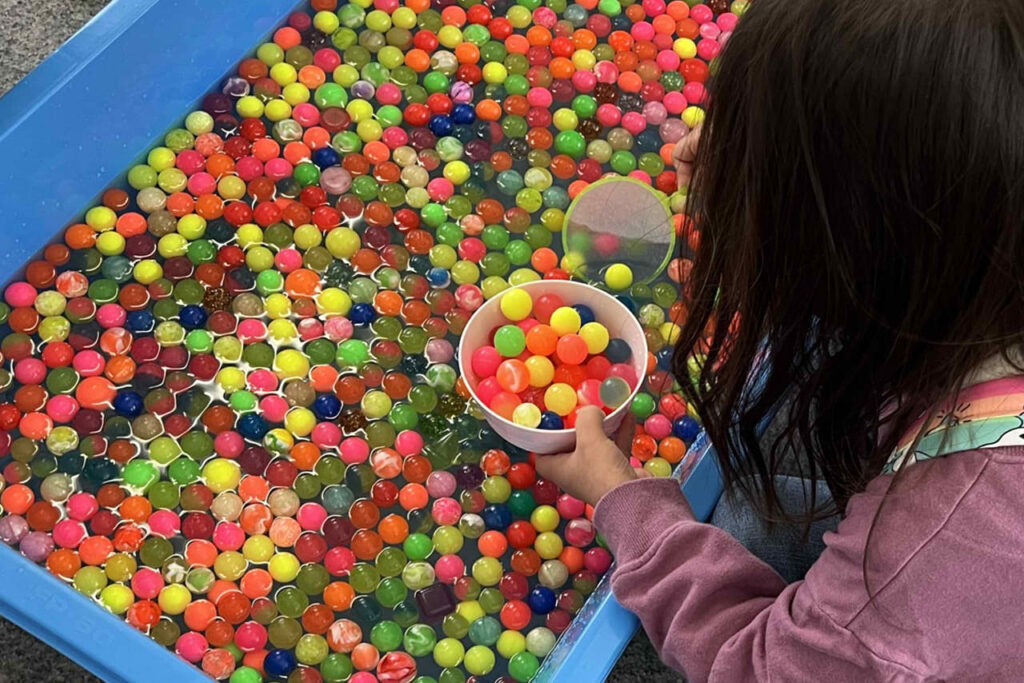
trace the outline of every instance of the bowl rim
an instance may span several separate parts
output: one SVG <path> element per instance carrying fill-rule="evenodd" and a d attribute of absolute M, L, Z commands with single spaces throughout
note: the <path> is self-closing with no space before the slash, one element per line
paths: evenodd
<path fill-rule="evenodd" d="M 509 287 L 485 302 L 473 312 L 461 334 L 457 351 L 460 377 L 465 377 L 469 361 L 465 354 L 466 331 L 473 322 L 473 317 L 489 305 L 499 305 L 499 301 L 506 293 L 515 289 L 523 289 L 536 288 L 556 282 L 561 286 L 566 285 L 594 290 L 613 302 L 627 314 L 629 320 L 640 329 L 643 347 L 639 355 L 634 348 L 634 356 L 643 358 L 645 369 L 648 352 L 647 341 L 642 326 L 636 316 L 623 303 L 610 293 L 590 283 L 576 280 L 534 280 Z M 466 379 L 465 384 L 470 396 L 481 408 L 487 417 L 495 419 L 507 426 L 533 433 L 564 437 L 575 433 L 575 428 L 565 428 L 554 430 L 525 427 L 503 417 L 492 410 L 478 397 L 471 383 Z M 608 420 L 618 412 L 628 410 L 643 384 L 639 376 L 638 380 L 628 399 L 611 413 L 605 415 L 603 420 Z"/>

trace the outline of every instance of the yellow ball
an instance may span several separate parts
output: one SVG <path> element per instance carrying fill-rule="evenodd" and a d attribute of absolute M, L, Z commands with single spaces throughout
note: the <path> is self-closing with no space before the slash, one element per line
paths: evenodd
<path fill-rule="evenodd" d="M 100 234 L 97 238 L 95 244 L 96 249 L 104 256 L 113 256 L 123 253 L 125 246 L 125 238 L 119 233 L 113 231 L 109 231 Z"/>
<path fill-rule="evenodd" d="M 236 488 L 241 478 L 241 471 L 239 466 L 235 461 L 222 458 L 215 458 L 207 463 L 201 471 L 207 485 L 215 494 Z"/>
<path fill-rule="evenodd" d="M 556 333 L 560 335 L 573 334 L 577 333 L 580 329 L 581 325 L 581 318 L 579 313 L 574 309 L 568 306 L 562 306 L 554 311 L 551 315 L 549 323 Z"/>
<path fill-rule="evenodd" d="M 147 154 L 147 164 L 158 173 L 166 169 L 174 167 L 176 160 L 176 156 L 174 152 L 166 147 L 156 147 Z"/>
<path fill-rule="evenodd" d="M 326 34 L 330 35 L 337 31 L 340 25 L 339 17 L 333 12 L 324 10 L 316 13 L 313 18 L 313 23 L 314 27 Z"/>
<path fill-rule="evenodd" d="M 273 453 L 282 454 L 290 452 L 295 443 L 293 436 L 286 429 L 280 428 L 270 429 L 264 436 L 263 441 L 264 448 Z"/>
<path fill-rule="evenodd" d="M 237 176 L 228 175 L 223 177 L 218 181 L 217 188 L 217 192 L 224 200 L 236 200 L 241 198 L 245 195 L 246 189 L 246 183 Z"/>
<path fill-rule="evenodd" d="M 669 344 L 674 345 L 678 340 L 681 333 L 681 329 L 677 324 L 670 322 L 665 322 L 659 327 L 659 331 L 663 339 Z"/>
<path fill-rule="evenodd" d="M 264 303 L 266 314 L 273 320 L 286 318 L 291 314 L 292 308 L 292 303 L 290 299 L 282 293 L 274 293 L 267 296 Z"/>
<path fill-rule="evenodd" d="M 456 612 L 467 620 L 471 625 L 475 620 L 486 616 L 486 613 L 477 600 L 467 600 L 459 603 L 456 608 Z"/>
<path fill-rule="evenodd" d="M 214 563 L 213 569 L 218 578 L 230 581 L 236 581 L 241 578 L 247 568 L 247 561 L 241 554 L 235 551 L 224 551 L 219 554 Z"/>
<path fill-rule="evenodd" d="M 264 114 L 267 119 L 274 122 L 280 121 L 289 118 L 292 112 L 292 107 L 284 99 L 273 99 L 265 105 L 265 110 Z"/>
<path fill-rule="evenodd" d="M 688 106 L 682 113 L 681 117 L 685 124 L 692 129 L 702 123 L 705 117 L 705 113 L 703 109 L 697 106 Z"/>
<path fill-rule="evenodd" d="M 113 229 L 116 223 L 117 217 L 115 212 L 106 206 L 98 206 L 90 209 L 86 212 L 85 221 L 95 232 L 105 232 Z"/>
<path fill-rule="evenodd" d="M 302 407 L 294 407 L 287 412 L 285 416 L 285 425 L 286 429 L 299 438 L 308 436 L 311 433 L 317 422 L 316 417 L 313 412 L 306 408 Z"/>
<path fill-rule="evenodd" d="M 259 534 L 247 538 L 242 549 L 243 555 L 248 561 L 256 563 L 265 563 L 273 556 L 275 549 L 273 542 L 265 535 Z"/>
<path fill-rule="evenodd" d="M 253 223 L 247 223 L 239 227 L 235 233 L 238 244 L 243 250 L 252 245 L 262 244 L 264 236 L 262 229 L 257 225 Z"/>
<path fill-rule="evenodd" d="M 489 62 L 483 66 L 482 72 L 485 83 L 492 84 L 499 84 L 504 83 L 508 76 L 507 68 L 502 63 L 496 62 Z"/>
<path fill-rule="evenodd" d="M 188 241 L 185 237 L 177 233 L 170 233 L 165 235 L 158 240 L 157 247 L 158 252 L 162 257 L 166 259 L 178 256 L 182 256 L 187 253 Z"/>
<path fill-rule="evenodd" d="M 110 584 L 102 589 L 100 593 L 100 602 L 109 610 L 115 614 L 124 614 L 135 601 L 133 592 L 130 588 L 122 584 Z"/>
<path fill-rule="evenodd" d="M 316 299 L 317 310 L 320 314 L 327 315 L 345 315 L 350 311 L 352 304 L 351 297 L 342 289 L 334 287 L 328 287 L 320 292 Z"/>
<path fill-rule="evenodd" d="M 269 77 L 276 82 L 279 86 L 283 87 L 289 84 L 297 81 L 297 71 L 294 66 L 286 62 L 281 62 L 272 66 L 269 70 Z"/>
<path fill-rule="evenodd" d="M 673 44 L 673 51 L 682 59 L 690 59 L 696 56 L 697 51 L 695 42 L 688 38 L 677 38 Z"/>
<path fill-rule="evenodd" d="M 274 253 L 268 248 L 261 245 L 254 245 L 245 251 L 246 264 L 252 271 L 259 272 L 272 268 L 274 264 Z"/>
<path fill-rule="evenodd" d="M 588 353 L 593 354 L 598 354 L 603 352 L 609 343 L 610 335 L 606 327 L 599 323 L 593 321 L 582 326 L 579 334 L 587 345 Z"/>
<path fill-rule="evenodd" d="M 315 226 L 311 224 L 305 224 L 297 227 L 293 234 L 293 238 L 297 247 L 302 250 L 305 251 L 321 244 L 323 237 L 323 233 Z"/>
<path fill-rule="evenodd" d="M 511 289 L 504 294 L 499 302 L 500 309 L 507 319 L 514 322 L 522 320 L 528 317 L 532 311 L 533 301 L 531 296 L 524 289 Z"/>
<path fill-rule="evenodd" d="M 647 461 L 643 466 L 645 470 L 657 477 L 667 477 L 671 475 L 672 471 L 672 467 L 670 463 L 664 459 L 656 456 Z"/>
<path fill-rule="evenodd" d="M 308 87 L 301 83 L 295 82 L 284 86 L 282 90 L 282 99 L 293 107 L 309 101 L 311 94 Z"/>
<path fill-rule="evenodd" d="M 572 56 L 572 61 L 574 66 L 577 70 L 592 71 L 597 61 L 594 55 L 590 50 L 580 49 L 574 52 Z"/>
<path fill-rule="evenodd" d="M 509 630 L 505 630 L 499 637 L 496 644 L 496 648 L 500 655 L 506 659 L 510 659 L 515 655 L 526 650 L 526 639 L 524 635 L 517 631 Z"/>
<path fill-rule="evenodd" d="M 299 572 L 300 564 L 296 556 L 289 552 L 281 552 L 272 556 L 268 564 L 268 570 L 274 580 L 280 583 L 287 583 L 293 581 Z"/>
<path fill-rule="evenodd" d="M 206 220 L 197 214 L 191 213 L 179 218 L 176 228 L 178 232 L 191 241 L 201 238 L 205 233 L 207 225 Z"/>
<path fill-rule="evenodd" d="M 371 104 L 365 100 L 361 99 L 353 99 L 346 107 L 346 111 L 349 115 L 353 123 L 357 124 L 361 121 L 371 119 L 373 115 L 373 108 Z"/>
<path fill-rule="evenodd" d="M 238 115 L 244 118 L 257 118 L 263 115 L 264 110 L 264 106 L 262 102 L 258 97 L 251 95 L 247 95 L 240 98 L 236 103 L 236 111 Z"/>
<path fill-rule="evenodd" d="M 221 369 L 217 374 L 215 380 L 219 387 L 227 393 L 232 393 L 244 389 L 246 385 L 246 378 L 245 374 L 240 368 L 229 366 Z"/>
<path fill-rule="evenodd" d="M 160 591 L 157 600 L 159 606 L 166 615 L 177 615 L 183 613 L 186 607 L 191 603 L 192 597 L 190 592 L 186 587 L 181 584 L 170 584 L 163 587 Z"/>
<path fill-rule="evenodd" d="M 329 252 L 336 258 L 348 259 L 352 257 L 361 246 L 361 239 L 358 233 L 350 228 L 346 227 L 336 227 L 327 233 L 325 245 Z"/>
<path fill-rule="evenodd" d="M 625 264 L 617 263 L 608 267 L 604 275 L 605 284 L 611 289 L 615 291 L 623 291 L 629 288 L 633 282 L 633 274 L 631 269 Z"/>
<path fill-rule="evenodd" d="M 297 378 L 303 378 L 308 375 L 310 368 L 310 363 L 308 357 L 298 350 L 292 349 L 284 349 L 276 355 L 273 366 L 274 371 L 280 379 Z"/>
<path fill-rule="evenodd" d="M 407 7 L 399 7 L 392 13 L 391 18 L 393 25 L 399 28 L 410 29 L 416 26 L 417 22 L 417 17 L 415 12 L 411 9 Z"/>
<path fill-rule="evenodd" d="M 332 78 L 334 82 L 345 88 L 349 87 L 359 80 L 360 76 L 359 71 L 352 66 L 347 64 L 341 64 L 332 73 Z"/>
<path fill-rule="evenodd" d="M 455 185 L 460 185 L 464 183 L 470 178 L 471 170 L 469 166 L 466 162 L 460 160 L 457 160 L 446 163 L 443 170 L 443 176 Z"/>
<path fill-rule="evenodd" d="M 438 39 L 441 45 L 449 49 L 453 49 L 463 42 L 463 34 L 461 30 L 455 26 L 451 25 L 446 25 L 441 27 L 438 32 Z"/>
<path fill-rule="evenodd" d="M 356 127 L 356 133 L 363 142 L 372 142 L 380 139 L 383 134 L 383 127 L 375 120 L 371 119 L 367 119 L 359 122 Z"/>

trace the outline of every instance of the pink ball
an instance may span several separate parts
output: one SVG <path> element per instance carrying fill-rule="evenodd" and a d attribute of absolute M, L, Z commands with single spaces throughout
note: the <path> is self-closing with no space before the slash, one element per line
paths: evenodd
<path fill-rule="evenodd" d="M 678 141 L 689 132 L 689 128 L 681 119 L 669 118 L 659 128 L 659 133 L 665 142 L 674 143 Z M 668 109 L 671 113 L 671 108 Z"/>
<path fill-rule="evenodd" d="M 296 105 L 293 109 L 292 118 L 299 122 L 302 126 L 307 128 L 317 125 L 320 120 L 320 113 L 315 105 L 306 102 Z"/>
<path fill-rule="evenodd" d="M 727 12 L 720 14 L 716 21 L 719 28 L 724 32 L 730 32 L 734 31 L 738 21 L 738 16 L 731 12 Z"/>
<path fill-rule="evenodd" d="M 486 254 L 487 249 L 485 244 L 481 239 L 474 237 L 467 237 L 460 241 L 458 248 L 459 255 L 464 259 L 475 262 L 479 262 Z"/>
<path fill-rule="evenodd" d="M 700 25 L 713 20 L 713 13 L 709 6 L 705 4 L 699 4 L 694 6 L 690 10 L 690 17 Z"/>
<path fill-rule="evenodd" d="M 288 160 L 278 157 L 267 161 L 264 167 L 264 174 L 269 178 L 275 181 L 291 176 L 293 169 L 292 165 Z"/>
<path fill-rule="evenodd" d="M 187 175 L 190 176 L 202 170 L 205 166 L 205 160 L 200 152 L 193 149 L 186 149 L 177 154 L 175 163 L 176 167 L 182 171 Z"/>
<path fill-rule="evenodd" d="M 704 84 L 699 82 L 694 81 L 684 85 L 682 93 L 688 103 L 693 104 L 701 104 L 705 102 L 707 94 L 706 88 Z"/>
<path fill-rule="evenodd" d="M 210 174 L 204 171 L 192 175 L 189 179 L 187 185 L 188 191 L 194 195 L 200 195 L 213 193 L 216 190 L 217 180 Z"/>
<path fill-rule="evenodd" d="M 546 108 L 551 106 L 553 99 L 551 92 L 547 88 L 533 87 L 528 92 L 526 96 L 528 104 L 532 107 L 541 107 Z"/>
<path fill-rule="evenodd" d="M 91 377 L 101 374 L 105 366 L 105 359 L 100 353 L 91 349 L 87 349 L 77 353 L 72 362 L 72 366 L 78 373 L 84 377 Z"/>
<path fill-rule="evenodd" d="M 402 128 L 396 127 L 389 127 L 383 132 L 382 137 L 383 142 L 392 150 L 404 145 L 408 142 L 408 135 Z"/>
<path fill-rule="evenodd" d="M 617 126 L 622 118 L 622 114 L 618 107 L 610 103 L 606 103 L 599 106 L 596 113 L 596 119 L 602 126 L 609 127 Z"/>
<path fill-rule="evenodd" d="M 432 363 L 446 363 L 454 357 L 454 348 L 451 343 L 446 339 L 435 338 L 428 341 L 425 348 L 424 354 L 428 361 Z"/>
<path fill-rule="evenodd" d="M 569 521 L 564 530 L 564 536 L 566 541 L 571 545 L 580 548 L 586 547 L 593 542 L 596 532 L 592 522 L 584 518 L 577 518 Z"/>
<path fill-rule="evenodd" d="M 356 464 L 364 462 L 369 458 L 369 447 L 366 441 L 359 437 L 348 437 L 341 442 L 339 449 L 341 460 L 347 464 Z"/>
<path fill-rule="evenodd" d="M 699 30 L 702 38 L 707 39 L 717 39 L 720 35 L 722 31 L 718 25 L 714 23 L 708 23 L 701 25 Z"/>
<path fill-rule="evenodd" d="M 667 8 L 665 2 L 662 0 L 643 0 L 642 5 L 646 15 L 652 17 L 660 15 L 666 12 Z"/>
<path fill-rule="evenodd" d="M 644 104 L 643 114 L 648 124 L 653 125 L 659 125 L 665 121 L 668 115 L 667 109 L 661 102 L 655 101 L 651 101 Z"/>
<path fill-rule="evenodd" d="M 153 512 L 148 519 L 147 523 L 151 531 L 154 535 L 166 538 L 172 538 L 178 534 L 180 527 L 180 518 L 170 510 L 162 509 Z"/>
<path fill-rule="evenodd" d="M 610 84 L 616 83 L 619 75 L 619 70 L 613 62 L 607 61 L 602 61 L 595 64 L 594 72 L 598 82 Z"/>
<path fill-rule="evenodd" d="M 607 377 L 619 377 L 625 380 L 631 388 L 635 388 L 637 384 L 637 376 L 635 371 L 632 366 L 624 363 L 613 364 L 609 369 Z"/>
<path fill-rule="evenodd" d="M 265 340 L 267 336 L 267 329 L 263 321 L 253 318 L 249 318 L 239 322 L 237 329 L 237 333 L 243 344 L 258 342 Z"/>
<path fill-rule="evenodd" d="M 301 339 L 308 341 L 320 338 L 324 336 L 324 324 L 318 320 L 311 318 L 305 318 L 298 323 L 297 327 Z"/>
<path fill-rule="evenodd" d="M 593 91 L 597 83 L 597 77 L 592 71 L 576 71 L 571 78 L 572 83 L 575 89 L 580 93 L 588 93 Z"/>
<path fill-rule="evenodd" d="M 57 395 L 52 397 L 47 401 L 46 408 L 47 415 L 56 423 L 65 424 L 71 422 L 79 410 L 79 404 L 73 397 L 66 395 Z"/>
<path fill-rule="evenodd" d="M 349 683 L 377 683 L 378 678 L 368 671 L 361 671 L 355 673 L 348 679 Z"/>
<path fill-rule="evenodd" d="M 314 54 L 313 63 L 328 73 L 332 72 L 343 62 L 337 51 L 332 48 L 325 47 L 320 49 Z"/>
<path fill-rule="evenodd" d="M 265 393 L 274 391 L 278 388 L 279 381 L 276 375 L 268 369 L 264 368 L 260 368 L 251 372 L 246 379 L 248 388 L 255 393 Z"/>
<path fill-rule="evenodd" d="M 347 340 L 353 335 L 354 327 L 350 320 L 342 316 L 337 316 L 328 319 L 324 325 L 324 331 L 328 338 L 332 341 L 338 342 Z"/>
<path fill-rule="evenodd" d="M 296 518 L 302 528 L 308 531 L 319 531 L 328 515 L 326 509 L 318 503 L 309 502 L 301 505 L 296 515 Z"/>
<path fill-rule="evenodd" d="M 586 505 L 583 501 L 568 494 L 563 494 L 556 500 L 556 508 L 561 518 L 570 520 L 581 517 L 585 514 Z"/>
<path fill-rule="evenodd" d="M 672 431 L 672 425 L 670 420 L 663 415 L 656 413 L 648 418 L 644 424 L 644 428 L 647 433 L 654 438 L 659 441 L 670 435 Z"/>
<path fill-rule="evenodd" d="M 143 567 L 138 569 L 131 579 L 131 587 L 136 596 L 143 599 L 153 599 L 157 597 L 164 584 L 163 578 L 159 572 L 149 567 Z"/>
<path fill-rule="evenodd" d="M 337 546 L 329 549 L 323 560 L 324 566 L 332 576 L 346 576 L 355 563 L 357 559 L 352 551 L 342 546 Z"/>
<path fill-rule="evenodd" d="M 392 83 L 388 82 L 380 85 L 377 90 L 376 97 L 379 103 L 387 105 L 396 105 L 400 103 L 402 98 L 402 93 L 399 87 Z"/>
<path fill-rule="evenodd" d="M 194 663 L 200 661 L 205 653 L 208 649 L 208 643 L 205 637 L 201 633 L 191 631 L 181 635 L 178 639 L 175 646 L 175 650 L 177 654 L 187 661 Z"/>
<path fill-rule="evenodd" d="M 221 551 L 233 551 L 241 548 L 246 538 L 246 535 L 239 525 L 231 522 L 219 522 L 215 528 L 212 537 L 214 543 Z"/>
<path fill-rule="evenodd" d="M 127 317 L 127 313 L 125 309 L 118 304 L 108 303 L 99 307 L 97 311 L 96 320 L 102 327 L 107 328 L 119 327 L 125 324 Z"/>
<path fill-rule="evenodd" d="M 644 171 L 639 169 L 635 169 L 629 173 L 627 177 L 634 178 L 646 184 L 651 185 L 652 183 L 652 179 L 650 175 Z"/>
<path fill-rule="evenodd" d="M 671 49 L 673 44 L 673 35 L 663 33 L 659 33 L 654 36 L 652 41 L 656 49 L 660 51 L 662 50 Z"/>
<path fill-rule="evenodd" d="M 253 156 L 246 156 L 237 161 L 235 167 L 235 171 L 242 180 L 248 182 L 262 176 L 263 174 L 263 164 L 260 160 Z"/>
<path fill-rule="evenodd" d="M 269 421 L 275 423 L 282 423 L 290 407 L 287 401 L 284 397 L 276 395 L 269 395 L 260 400 L 260 408 L 265 418 Z"/>
<path fill-rule="evenodd" d="M 475 392 L 477 396 L 485 405 L 489 405 L 494 397 L 503 391 L 497 381 L 496 377 L 492 376 L 480 381 L 475 388 Z"/>
<path fill-rule="evenodd" d="M 630 134 L 637 135 L 645 130 L 647 126 L 647 121 L 641 113 L 637 112 L 629 112 L 622 116 L 621 124 Z"/>
<path fill-rule="evenodd" d="M 57 522 L 54 527 L 52 533 L 54 541 L 57 545 L 63 548 L 76 548 L 86 536 L 86 530 L 83 524 L 79 521 L 72 519 L 65 519 Z"/>
<path fill-rule="evenodd" d="M 8 286 L 4 293 L 5 300 L 11 307 L 27 307 L 33 304 L 37 295 L 37 290 L 32 286 L 25 282 L 15 282 Z"/>
<path fill-rule="evenodd" d="M 280 271 L 286 273 L 292 272 L 302 267 L 303 263 L 303 256 L 297 249 L 291 248 L 286 248 L 278 251 L 274 258 L 275 267 Z"/>
<path fill-rule="evenodd" d="M 435 522 L 440 525 L 455 525 L 459 520 L 462 514 L 462 508 L 460 503 L 452 498 L 448 497 L 443 497 L 434 501 L 431 508 L 431 515 Z"/>
<path fill-rule="evenodd" d="M 651 23 L 646 21 L 641 21 L 634 23 L 630 30 L 630 33 L 635 40 L 642 41 L 649 41 L 653 39 L 655 35 L 655 31 Z"/>
<path fill-rule="evenodd" d="M 422 452 L 424 441 L 421 435 L 417 432 L 413 430 L 404 430 L 397 435 L 395 439 L 395 448 L 401 456 L 406 457 L 413 455 L 417 455 Z"/>
<path fill-rule="evenodd" d="M 244 652 L 251 652 L 257 650 L 262 649 L 267 642 L 268 638 L 266 627 L 254 621 L 247 621 L 236 628 L 235 635 L 235 644 Z"/>
<path fill-rule="evenodd" d="M 680 92 L 673 91 L 666 93 L 662 101 L 668 113 L 678 115 L 684 110 L 687 105 L 687 98 Z"/>
<path fill-rule="evenodd" d="M 66 504 L 67 514 L 71 519 L 81 521 L 87 521 L 99 511 L 99 506 L 94 496 L 88 493 L 80 492 L 71 495 Z"/>
<path fill-rule="evenodd" d="M 718 56 L 721 51 L 721 46 L 716 40 L 709 38 L 704 38 L 697 43 L 697 53 L 700 58 L 708 62 Z"/>
<path fill-rule="evenodd" d="M 503 359 L 498 351 L 492 346 L 484 346 L 477 349 L 471 354 L 470 365 L 473 372 L 478 378 L 487 378 L 495 375 L 499 366 Z"/>
<path fill-rule="evenodd" d="M 245 446 L 243 437 L 236 431 L 229 430 L 219 433 L 214 439 L 214 450 L 222 457 L 232 459 L 237 458 L 241 453 Z"/>
<path fill-rule="evenodd" d="M 435 577 L 442 583 L 453 583 L 458 578 L 464 575 L 465 571 L 465 565 L 462 559 L 457 555 L 443 555 L 436 560 L 435 565 Z"/>
<path fill-rule="evenodd" d="M 434 470 L 428 477 L 426 481 L 426 488 L 431 497 L 439 499 L 452 496 L 457 488 L 457 482 L 455 476 L 450 472 L 446 470 Z"/>
<path fill-rule="evenodd" d="M 673 51 L 668 49 L 666 49 L 659 52 L 656 57 L 656 64 L 664 71 L 670 71 L 678 69 L 682 59 Z"/>
<path fill-rule="evenodd" d="M 483 298 L 482 291 L 476 285 L 468 284 L 462 284 L 456 289 L 455 294 L 456 301 L 458 306 L 468 311 L 474 311 L 483 304 Z"/>
<path fill-rule="evenodd" d="M 336 447 L 340 442 L 343 435 L 341 430 L 336 424 L 329 422 L 320 422 L 314 428 L 311 434 L 312 441 L 319 447 Z"/>
<path fill-rule="evenodd" d="M 392 14 L 399 6 L 398 0 L 374 0 L 374 5 L 375 9 L 381 10 Z"/>
<path fill-rule="evenodd" d="M 553 28 L 556 24 L 558 20 L 557 14 L 550 8 L 542 6 L 533 11 L 533 22 L 538 25 L 543 26 L 546 28 Z"/>
<path fill-rule="evenodd" d="M 432 200 L 439 202 L 444 202 L 451 198 L 455 191 L 454 184 L 445 178 L 434 178 L 427 184 L 427 191 Z"/>
<path fill-rule="evenodd" d="M 36 358 L 25 358 L 16 362 L 14 366 L 14 377 L 19 383 L 33 385 L 42 383 L 46 379 L 47 368 L 44 362 Z"/>
<path fill-rule="evenodd" d="M 604 574 L 610 567 L 612 560 L 611 554 L 603 548 L 599 547 L 593 547 L 584 554 L 584 564 L 585 568 L 599 575 Z"/>

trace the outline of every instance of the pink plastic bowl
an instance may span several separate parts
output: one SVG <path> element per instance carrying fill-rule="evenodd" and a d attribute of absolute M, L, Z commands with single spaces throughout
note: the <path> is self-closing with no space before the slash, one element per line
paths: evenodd
<path fill-rule="evenodd" d="M 633 398 L 637 395 L 645 375 L 648 350 L 645 336 L 639 321 L 624 305 L 608 293 L 584 283 L 561 280 L 542 280 L 523 284 L 516 287 L 528 292 L 534 300 L 545 294 L 557 294 L 567 305 L 584 304 L 593 310 L 598 321 L 607 327 L 611 336 L 623 339 L 632 349 L 632 364 L 639 380 L 628 400 L 604 419 L 603 427 L 606 435 L 613 435 L 625 417 Z M 575 444 L 575 434 L 573 429 L 545 430 L 523 427 L 503 418 L 488 408 L 475 393 L 479 380 L 471 369 L 470 359 L 473 351 L 489 342 L 490 332 L 497 326 L 508 322 L 501 312 L 499 301 L 510 289 L 483 304 L 473 315 L 462 333 L 458 350 L 459 370 L 476 402 L 480 405 L 489 424 L 505 440 L 521 448 L 540 454 L 547 454 L 571 451 Z"/>

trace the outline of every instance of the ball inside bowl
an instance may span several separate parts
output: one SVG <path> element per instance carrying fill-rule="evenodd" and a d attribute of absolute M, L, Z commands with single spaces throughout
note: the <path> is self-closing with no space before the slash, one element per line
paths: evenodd
<path fill-rule="evenodd" d="M 573 450 L 576 435 L 572 429 L 548 430 L 524 427 L 502 417 L 490 409 L 477 395 L 476 387 L 480 380 L 471 369 L 471 356 L 475 350 L 489 343 L 489 336 L 494 327 L 509 323 L 500 310 L 500 299 L 513 289 L 523 289 L 535 300 L 546 293 L 559 296 L 567 306 L 583 304 L 594 310 L 597 321 L 606 326 L 611 336 L 623 339 L 632 351 L 631 363 L 638 380 L 628 399 L 604 418 L 604 432 L 610 436 L 617 430 L 639 390 L 645 375 L 648 350 L 643 329 L 636 317 L 619 301 L 610 294 L 588 284 L 566 280 L 540 280 L 519 285 L 492 298 L 475 311 L 462 333 L 458 350 L 459 370 L 474 400 L 481 406 L 488 424 L 505 440 L 520 448 L 540 454 L 558 453 Z"/>

